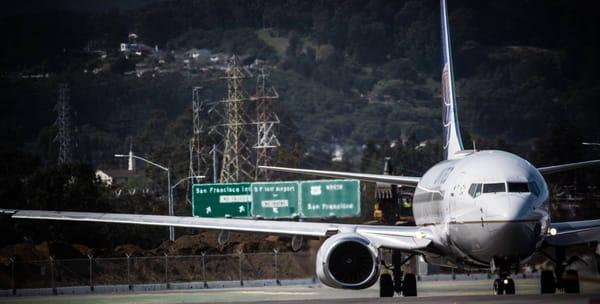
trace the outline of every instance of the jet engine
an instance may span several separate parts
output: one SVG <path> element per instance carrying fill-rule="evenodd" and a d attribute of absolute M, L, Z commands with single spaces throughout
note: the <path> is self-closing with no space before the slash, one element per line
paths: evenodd
<path fill-rule="evenodd" d="M 316 264 L 317 275 L 322 283 L 333 288 L 354 289 L 362 289 L 370 287 L 377 281 L 379 273 L 379 260 L 378 251 L 371 245 L 369 240 L 357 234 L 345 233 L 337 234 L 327 239 L 320 248 L 317 255 Z"/>

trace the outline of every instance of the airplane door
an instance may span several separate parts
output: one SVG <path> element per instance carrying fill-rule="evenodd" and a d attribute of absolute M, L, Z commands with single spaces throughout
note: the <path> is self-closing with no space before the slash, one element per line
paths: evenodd
<path fill-rule="evenodd" d="M 449 215 L 451 223 L 456 221 L 456 201 L 458 194 L 458 185 L 454 185 L 451 190 L 449 201 Z"/>

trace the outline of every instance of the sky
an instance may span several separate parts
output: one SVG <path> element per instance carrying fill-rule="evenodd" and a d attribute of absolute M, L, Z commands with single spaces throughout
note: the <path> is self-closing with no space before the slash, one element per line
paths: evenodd
<path fill-rule="evenodd" d="M 3 17 L 18 14 L 37 11 L 50 8 L 54 8 L 67 9 L 77 11 L 100 11 L 113 9 L 126 10 L 137 8 L 145 5 L 149 3 L 160 1 L 161 0 L 23 0 L 19 1 L 0 1 L 0 16 Z"/>

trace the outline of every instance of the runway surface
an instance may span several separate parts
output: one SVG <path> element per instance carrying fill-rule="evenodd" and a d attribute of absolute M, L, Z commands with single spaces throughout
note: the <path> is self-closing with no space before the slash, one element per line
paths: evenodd
<path fill-rule="evenodd" d="M 378 286 L 361 291 L 341 290 L 333 289 L 319 285 L 288 287 L 273 287 L 220 289 L 138 293 L 114 294 L 71 295 L 32 297 L 9 297 L 0 299 L 0 303 L 19 303 L 23 304 L 44 303 L 143 303 L 283 303 L 289 304 L 324 303 L 470 303 L 566 303 L 570 304 L 583 303 L 600 303 L 600 282 L 582 282 L 582 295 L 566 295 L 562 294 L 548 295 L 539 295 L 539 284 L 538 279 L 516 279 L 517 296 L 492 296 L 491 291 L 492 280 L 450 281 L 435 281 L 419 282 L 418 298 L 406 298 L 398 297 L 383 299 L 378 298 Z"/>

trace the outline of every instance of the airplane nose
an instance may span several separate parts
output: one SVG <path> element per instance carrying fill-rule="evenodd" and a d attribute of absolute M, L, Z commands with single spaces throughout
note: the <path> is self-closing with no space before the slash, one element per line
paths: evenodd
<path fill-rule="evenodd" d="M 487 201 L 481 203 L 482 216 L 480 224 L 474 223 L 470 225 L 454 225 L 451 234 L 456 245 L 464 252 L 468 252 L 473 257 L 480 261 L 488 262 L 493 258 L 507 258 L 512 260 L 524 258 L 529 256 L 536 250 L 536 244 L 540 237 L 540 221 L 536 213 L 532 211 L 530 195 L 505 193 L 498 195 Z"/>

